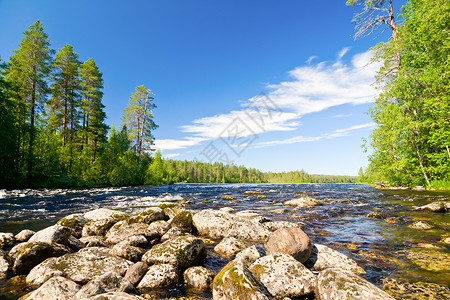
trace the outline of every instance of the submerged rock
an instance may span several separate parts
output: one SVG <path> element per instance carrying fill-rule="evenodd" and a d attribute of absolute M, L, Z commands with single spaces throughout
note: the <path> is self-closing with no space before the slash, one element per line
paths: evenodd
<path fill-rule="evenodd" d="M 35 291 L 30 294 L 25 300 L 56 300 L 54 299 L 63 300 L 69 300 L 76 299 L 75 294 L 80 290 L 81 286 L 70 280 L 60 276 L 56 276 L 51 278 L 47 281 Z"/>
<path fill-rule="evenodd" d="M 262 240 L 266 239 L 270 232 L 266 229 L 258 222 L 254 222 L 245 218 L 233 215 L 222 211 L 208 209 L 196 213 L 193 217 L 194 224 L 201 235 L 216 239 L 221 239 L 227 237 L 233 237 L 241 239 L 256 240 Z"/>
<path fill-rule="evenodd" d="M 308 197 L 302 197 L 294 199 L 284 202 L 285 205 L 301 207 L 311 207 L 323 205 L 324 204 L 320 201 L 316 199 Z"/>
<path fill-rule="evenodd" d="M 450 299 L 450 289 L 448 286 L 444 286 L 433 283 L 423 282 L 416 282 L 412 283 L 392 278 L 385 278 L 383 281 L 383 289 L 388 293 L 398 299 L 409 299 L 426 300 L 430 299 L 437 300 L 445 300 Z"/>
<path fill-rule="evenodd" d="M 212 282 L 215 275 L 214 272 L 203 267 L 199 266 L 196 266 L 186 269 L 183 275 L 185 282 L 187 285 L 195 288 L 201 290 L 209 290 L 211 287 Z"/>
<path fill-rule="evenodd" d="M 426 222 L 422 221 L 417 221 L 408 226 L 415 229 L 430 229 L 434 227 L 430 224 Z"/>
<path fill-rule="evenodd" d="M 60 257 L 48 259 L 35 267 L 31 270 L 27 277 L 27 283 L 39 285 L 54 276 L 63 276 L 80 284 L 84 284 L 96 277 L 108 272 L 113 272 L 119 275 L 123 276 L 128 269 L 133 263 L 125 259 L 108 255 L 109 251 L 105 251 L 104 248 L 100 248 L 90 247 L 76 253 L 64 255 Z"/>
<path fill-rule="evenodd" d="M 312 245 L 309 238 L 300 228 L 296 227 L 286 228 L 280 229 L 270 234 L 264 246 L 268 254 L 273 254 L 279 252 L 290 255 L 296 259 L 300 262 L 304 262 L 310 257 L 312 249 Z"/>
<path fill-rule="evenodd" d="M 317 278 L 315 294 L 318 299 L 323 300 L 348 299 L 356 299 L 365 300 L 369 299 L 374 300 L 390 300 L 394 298 L 368 281 L 349 271 L 337 268 L 329 268 L 320 272 Z"/>
<path fill-rule="evenodd" d="M 264 300 L 272 298 L 271 297 L 265 286 L 239 261 L 231 261 L 216 275 L 213 281 L 213 300 L 244 299 Z"/>
<path fill-rule="evenodd" d="M 165 287 L 177 282 L 178 276 L 177 269 L 173 265 L 169 264 L 158 264 L 152 266 L 148 268 L 146 275 L 142 279 L 137 287 L 140 291 L 145 291 L 149 289 Z"/>
<path fill-rule="evenodd" d="M 147 252 L 143 255 L 142 260 L 150 265 L 157 264 L 170 264 L 178 267 L 185 268 L 189 267 L 202 260 L 206 255 L 206 248 L 204 242 L 200 239 L 193 236 L 181 236 L 154 246 Z"/>
<path fill-rule="evenodd" d="M 273 297 L 298 297 L 313 293 L 316 279 L 313 273 L 302 264 L 289 255 L 280 253 L 276 253 L 276 254 L 265 256 L 259 259 L 248 268 L 260 282 L 261 281 Z"/>
<path fill-rule="evenodd" d="M 341 253 L 326 246 L 318 244 L 314 244 L 312 248 L 311 257 L 303 264 L 307 267 L 314 271 L 321 271 L 328 268 L 338 268 L 350 271 L 356 274 L 366 274 L 365 270 L 357 264 L 357 262 L 345 255 Z"/>

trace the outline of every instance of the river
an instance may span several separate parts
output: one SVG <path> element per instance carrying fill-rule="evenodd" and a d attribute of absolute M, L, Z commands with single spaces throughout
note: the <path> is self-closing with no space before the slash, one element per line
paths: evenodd
<path fill-rule="evenodd" d="M 440 293 L 450 285 L 449 244 L 443 242 L 443 238 L 450 237 L 450 213 L 417 212 L 414 207 L 439 200 L 450 200 L 450 194 L 445 192 L 398 190 L 380 190 L 363 184 L 191 184 L 179 185 L 99 188 L 81 189 L 0 190 L 0 232 L 10 232 L 17 233 L 23 229 L 38 230 L 53 224 L 60 218 L 73 213 L 79 213 L 98 208 L 110 208 L 132 213 L 159 202 L 184 202 L 188 209 L 196 210 L 210 208 L 232 207 L 237 210 L 253 210 L 272 220 L 284 220 L 301 222 L 305 225 L 304 230 L 314 243 L 324 244 L 353 258 L 365 268 L 367 273 L 364 277 L 378 286 L 383 287 L 383 280 L 397 280 L 408 285 L 409 289 L 431 285 L 433 291 Z M 283 205 L 285 201 L 305 195 L 321 200 L 324 205 L 308 208 L 296 208 Z M 415 229 L 410 226 L 417 221 L 423 221 L 433 227 L 429 229 Z M 263 193 L 263 197 L 243 195 L 245 191 L 257 191 Z M 379 218 L 370 218 L 365 215 L 372 212 L 380 212 Z M 223 195 L 233 196 L 237 200 L 220 200 Z M 402 298 L 414 291 L 406 291 L 395 296 Z"/>

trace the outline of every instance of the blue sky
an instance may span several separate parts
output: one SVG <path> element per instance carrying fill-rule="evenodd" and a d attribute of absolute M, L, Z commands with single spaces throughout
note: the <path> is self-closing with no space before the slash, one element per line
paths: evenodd
<path fill-rule="evenodd" d="M 351 21 L 357 9 L 345 6 L 345 0 L 311 1 L 222 1 L 210 0 L 176 1 L 168 0 L 98 1 L 0 0 L 0 57 L 6 61 L 21 41 L 23 31 L 38 19 L 42 21 L 54 49 L 62 48 L 66 44 L 72 45 L 82 61 L 93 57 L 104 75 L 104 101 L 109 125 L 120 126 L 122 111 L 135 87 L 143 84 L 156 94 L 155 122 L 161 126 L 154 133 L 156 140 L 155 146 L 162 150 L 163 156 L 178 159 L 231 162 L 268 171 L 304 170 L 313 174 L 333 174 L 356 175 L 360 166 L 367 166 L 367 155 L 361 150 L 362 138 L 368 137 L 374 125 L 366 112 L 376 96 L 373 77 L 378 66 L 374 64 L 367 65 L 371 56 L 370 47 L 386 39 L 385 35 L 353 40 L 354 26 Z"/>

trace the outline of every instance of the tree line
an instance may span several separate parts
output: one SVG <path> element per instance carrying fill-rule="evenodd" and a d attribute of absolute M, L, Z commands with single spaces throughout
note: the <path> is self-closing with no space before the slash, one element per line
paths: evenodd
<path fill-rule="evenodd" d="M 381 87 L 381 93 L 368 113 L 377 125 L 370 138 L 370 145 L 373 151 L 370 157 L 370 164 L 360 178 L 370 182 L 383 182 L 392 186 L 410 186 L 443 187 L 450 188 L 450 32 L 450 0 L 407 0 L 399 16 L 401 22 L 395 22 L 392 1 L 364 0 L 366 1 L 349 1 L 351 5 L 359 2 L 367 12 L 381 12 L 385 14 L 384 18 L 375 14 L 360 20 L 359 28 L 373 29 L 369 24 L 376 24 L 375 20 L 380 20 L 380 24 L 387 24 L 392 33 L 390 41 L 380 43 L 375 47 L 376 55 L 375 59 L 381 59 L 384 63 L 377 75 L 377 80 Z"/>

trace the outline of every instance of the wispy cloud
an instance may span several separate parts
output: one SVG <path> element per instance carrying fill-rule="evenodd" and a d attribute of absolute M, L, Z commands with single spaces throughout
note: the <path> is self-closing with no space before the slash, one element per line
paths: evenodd
<path fill-rule="evenodd" d="M 165 159 L 170 159 L 176 157 L 177 157 L 181 154 L 179 153 L 169 153 L 171 154 L 167 154 L 162 157 Z"/>
<path fill-rule="evenodd" d="M 290 138 L 282 140 L 277 140 L 266 142 L 256 144 L 253 148 L 261 148 L 279 145 L 292 144 L 296 143 L 313 142 L 325 139 L 331 139 L 350 135 L 352 131 L 356 130 L 375 126 L 375 123 L 371 122 L 373 123 L 368 123 L 357 125 L 343 129 L 337 129 L 331 133 L 327 133 L 317 136 L 297 136 Z"/>
<path fill-rule="evenodd" d="M 332 118 L 347 118 L 352 116 L 352 113 L 348 113 L 350 114 L 338 114 L 331 117 Z"/>
<path fill-rule="evenodd" d="M 370 63 L 373 53 L 369 51 L 354 55 L 349 64 L 343 63 L 341 59 L 351 49 L 347 47 L 337 53 L 337 60 L 333 63 L 322 62 L 298 67 L 288 72 L 289 80 L 274 84 L 266 85 L 269 91 L 266 95 L 282 113 L 277 113 L 266 117 L 263 121 L 263 126 L 255 120 L 261 119 L 261 114 L 257 111 L 247 109 L 260 96 L 256 96 L 242 103 L 240 109 L 217 115 L 195 119 L 192 123 L 181 127 L 181 131 L 191 135 L 181 140 L 165 139 L 156 141 L 156 148 L 163 150 L 174 150 L 194 146 L 204 141 L 216 139 L 237 120 L 245 125 L 248 130 L 242 136 L 277 131 L 293 131 L 301 125 L 301 119 L 304 115 L 319 112 L 332 107 L 347 104 L 357 105 L 373 102 L 377 92 L 373 84 L 375 75 L 380 66 L 378 63 Z M 311 137 L 293 137 L 292 141 L 303 141 L 303 139 L 310 141 Z M 309 64 L 317 57 L 312 57 L 307 60 Z"/>

